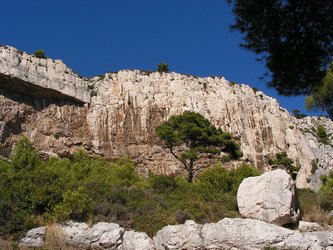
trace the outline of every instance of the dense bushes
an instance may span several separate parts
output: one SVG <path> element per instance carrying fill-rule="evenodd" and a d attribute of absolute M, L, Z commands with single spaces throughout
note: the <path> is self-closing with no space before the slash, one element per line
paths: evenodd
<path fill-rule="evenodd" d="M 287 152 L 282 152 L 276 154 L 274 159 L 271 159 L 267 162 L 274 168 L 278 168 L 286 170 L 292 177 L 295 180 L 297 176 L 298 171 L 300 170 L 300 166 L 295 166 L 293 160 L 288 157 L 286 153 Z"/>
<path fill-rule="evenodd" d="M 299 206 L 304 220 L 317 222 L 323 224 L 333 224 L 333 218 L 327 214 L 333 210 L 333 171 L 326 176 L 322 176 L 323 185 L 321 187 L 318 192 L 308 189 L 297 189 L 298 200 Z"/>
<path fill-rule="evenodd" d="M 226 170 L 220 166 L 213 167 L 202 173 L 196 181 L 190 184 L 182 177 L 171 177 L 151 174 L 148 178 L 144 179 L 136 173 L 133 162 L 125 157 L 113 162 L 109 162 L 101 158 L 91 158 L 81 151 L 77 152 L 71 160 L 66 158 L 52 158 L 42 162 L 28 140 L 24 137 L 18 144 L 10 161 L 0 160 L 0 221 L 0 235 L 11 235 L 20 236 L 27 229 L 50 222 L 61 222 L 69 219 L 94 222 L 100 220 L 118 223 L 125 227 L 147 232 L 152 235 L 159 229 L 167 224 L 183 223 L 187 219 L 193 219 L 200 223 L 216 221 L 226 216 L 232 217 L 238 215 L 236 204 L 236 194 L 238 186 L 243 178 L 259 173 L 249 166 L 242 166 L 235 170 Z"/>

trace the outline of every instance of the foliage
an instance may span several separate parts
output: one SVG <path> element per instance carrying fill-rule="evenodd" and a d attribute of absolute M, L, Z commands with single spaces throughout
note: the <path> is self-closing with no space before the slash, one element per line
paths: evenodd
<path fill-rule="evenodd" d="M 322 178 L 323 184 L 320 189 L 318 195 L 319 193 L 319 199 L 321 208 L 327 211 L 329 211 L 333 210 L 333 172 L 330 172 L 328 175 Z"/>
<path fill-rule="evenodd" d="M 322 225 L 323 226 L 327 225 L 331 225 L 333 221 L 332 217 L 328 216 L 328 214 L 321 206 L 320 195 L 320 191 L 318 192 L 313 191 L 315 190 L 307 189 L 296 189 L 297 205 L 300 210 L 301 214 L 301 218 L 303 221 L 316 222 Z"/>
<path fill-rule="evenodd" d="M 160 62 L 157 66 L 157 71 L 161 73 L 163 72 L 168 73 L 169 71 L 169 65 L 161 62 L 161 64 Z"/>
<path fill-rule="evenodd" d="M 297 109 L 296 109 L 292 110 L 292 112 L 293 116 L 297 118 L 298 119 L 299 119 L 303 118 L 307 116 L 306 114 L 301 113 L 301 111 Z"/>
<path fill-rule="evenodd" d="M 246 1 L 238 0 L 226 0 L 230 3 L 233 3 L 233 12 L 235 16 L 235 22 L 231 27 L 232 30 L 237 30 L 244 35 L 241 46 L 260 55 L 259 59 L 265 62 L 268 69 L 271 73 L 271 79 L 269 86 L 274 87 L 281 95 L 298 95 L 311 93 L 313 89 L 320 85 L 326 71 L 333 56 L 333 44 L 332 40 L 333 34 L 333 1 L 316 1 L 306 0 L 302 1 L 286 0 L 288 1 L 276 0 L 263 1 L 255 0 Z"/>
<path fill-rule="evenodd" d="M 34 56 L 38 58 L 45 58 L 46 59 L 47 58 L 44 51 L 41 49 L 39 49 L 34 52 Z"/>
<path fill-rule="evenodd" d="M 329 140 L 328 135 L 325 129 L 322 125 L 319 125 L 316 130 L 316 134 L 318 141 L 319 142 L 324 144 L 327 145 L 329 144 Z"/>
<path fill-rule="evenodd" d="M 315 174 L 318 168 L 319 168 L 318 164 L 319 160 L 317 158 L 316 160 L 312 160 L 311 163 L 312 167 L 311 170 L 311 174 Z"/>
<path fill-rule="evenodd" d="M 186 111 L 179 115 L 174 115 L 169 118 L 169 120 L 156 127 L 155 131 L 157 135 L 163 142 L 170 151 L 171 154 L 181 162 L 188 173 L 188 181 L 192 182 L 194 174 L 201 168 L 195 165 L 195 163 L 199 158 L 206 154 L 214 155 L 219 154 L 222 152 L 226 152 L 230 154 L 231 158 L 236 159 L 242 156 L 240 146 L 233 141 L 230 134 L 222 131 L 221 129 L 214 126 L 202 115 L 198 113 L 190 111 Z"/>
<path fill-rule="evenodd" d="M 51 158 L 46 161 L 36 160 L 28 168 L 20 167 L 18 172 L 12 161 L 0 160 L 0 217 L 0 236 L 9 235 L 19 237 L 30 228 L 54 222 L 61 222 L 69 219 L 82 221 L 86 220 L 115 222 L 128 229 L 147 232 L 151 235 L 155 234 L 157 230 L 168 224 L 180 223 L 187 219 L 192 219 L 200 223 L 215 222 L 226 216 L 233 217 L 238 215 L 236 204 L 236 192 L 239 184 L 245 177 L 258 174 L 256 170 L 248 166 L 242 166 L 233 170 L 227 170 L 218 165 L 206 171 L 194 183 L 190 184 L 182 177 L 172 177 L 150 174 L 146 180 L 136 173 L 133 162 L 127 158 L 122 158 L 113 162 L 107 161 L 100 157 L 92 158 L 82 151 L 78 151 L 71 159 L 63 158 Z M 35 151 L 24 137 L 16 148 L 13 159 L 26 159 L 26 155 L 35 155 Z"/>
<path fill-rule="evenodd" d="M 37 165 L 39 161 L 39 157 L 37 151 L 33 149 L 31 142 L 26 137 L 22 137 L 18 142 L 15 148 L 14 149 L 13 154 L 11 158 L 11 162 L 16 171 L 23 170 L 28 170 L 32 168 L 36 165 Z"/>
<path fill-rule="evenodd" d="M 296 179 L 297 173 L 301 167 L 293 165 L 293 160 L 288 157 L 286 153 L 287 152 L 281 152 L 276 154 L 274 159 L 270 159 L 269 162 L 270 165 L 276 168 L 280 168 L 285 170 L 290 174 L 292 175 L 293 179 Z"/>
<path fill-rule="evenodd" d="M 91 213 L 92 203 L 92 198 L 88 196 L 83 187 L 79 187 L 78 190 L 72 191 L 68 190 L 63 193 L 62 202 L 54 206 L 53 210 L 53 214 L 54 218 L 58 221 L 65 221 L 71 219 L 78 221 L 85 221 L 88 217 L 89 213 Z"/>
<path fill-rule="evenodd" d="M 333 62 L 332 62 L 328 71 L 327 71 L 325 76 L 322 81 L 321 85 L 317 86 L 312 92 L 311 95 L 306 98 L 306 106 L 308 110 L 311 110 L 326 111 L 328 115 L 332 120 L 333 118 Z"/>

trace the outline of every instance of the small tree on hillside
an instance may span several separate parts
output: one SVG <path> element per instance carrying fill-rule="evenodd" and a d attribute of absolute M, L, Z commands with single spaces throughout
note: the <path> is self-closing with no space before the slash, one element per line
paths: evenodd
<path fill-rule="evenodd" d="M 163 72 L 168 73 L 169 71 L 169 65 L 161 62 L 161 64 L 160 62 L 157 66 L 157 71 L 161 73 Z"/>
<path fill-rule="evenodd" d="M 44 51 L 41 49 L 39 49 L 34 52 L 34 56 L 38 58 L 45 58 L 46 59 L 47 58 Z"/>
<path fill-rule="evenodd" d="M 192 182 L 194 175 L 201 167 L 195 165 L 196 161 L 204 154 L 219 154 L 223 152 L 229 153 L 232 159 L 237 159 L 241 157 L 242 153 L 238 144 L 233 141 L 230 134 L 221 130 L 213 125 L 202 115 L 198 113 L 190 111 L 185 111 L 182 115 L 172 115 L 169 120 L 158 126 L 155 130 L 156 134 L 163 142 L 173 156 L 182 163 L 188 174 L 188 182 Z"/>

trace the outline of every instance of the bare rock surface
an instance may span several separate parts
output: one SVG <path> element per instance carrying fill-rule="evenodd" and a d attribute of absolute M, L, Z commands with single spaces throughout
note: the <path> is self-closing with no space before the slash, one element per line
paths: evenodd
<path fill-rule="evenodd" d="M 20 245 L 21 246 L 27 248 L 43 247 L 44 244 L 46 227 L 37 227 L 39 228 L 35 228 L 27 232 L 26 236 L 21 240 Z"/>
<path fill-rule="evenodd" d="M 239 210 L 242 216 L 249 218 L 256 219 L 280 225 L 295 222 L 296 211 L 295 194 L 295 185 L 290 175 L 284 170 L 278 169 L 273 171 L 267 172 L 259 176 L 245 178 L 240 185 L 237 194 L 237 202 Z"/>
<path fill-rule="evenodd" d="M 12 82 L 18 83 L 17 88 L 21 89 L 26 87 L 35 88 L 35 90 L 43 88 L 53 90 L 53 94 L 56 95 L 56 92 L 72 98 L 78 101 L 88 103 L 90 102 L 90 92 L 87 88 L 87 83 L 78 75 L 70 69 L 60 60 L 55 60 L 42 58 L 38 58 L 8 46 L 0 46 L 0 66 L 1 84 L 6 84 L 5 78 L 9 76 L 12 80 Z"/>
<path fill-rule="evenodd" d="M 299 223 L 298 230 L 302 232 L 307 232 L 322 231 L 323 229 L 319 224 L 315 222 L 299 221 Z"/>
<path fill-rule="evenodd" d="M 165 227 L 158 231 L 154 239 L 157 250 L 172 249 L 176 250 L 177 249 L 203 249 L 203 241 L 201 235 L 201 231 L 202 225 L 197 224 L 193 221 L 189 220 L 184 223 L 186 224 L 178 225 L 170 225 Z"/>
<path fill-rule="evenodd" d="M 303 234 L 298 231 L 295 231 L 274 225 L 261 221 L 250 219 L 232 219 L 226 218 L 216 223 L 204 224 L 202 231 L 202 235 L 204 242 L 204 249 L 246 249 L 250 250 L 261 249 L 265 247 L 274 247 L 277 249 L 325 249 L 320 245 L 321 243 L 326 244 L 327 237 L 332 237 L 332 233 L 327 233 L 331 236 L 327 235 L 320 240 L 316 236 Z"/>
<path fill-rule="evenodd" d="M 159 230 L 153 240 L 147 234 L 131 231 L 126 231 L 118 225 L 113 223 L 98 223 L 91 227 L 84 223 L 78 223 L 70 222 L 66 225 L 62 226 L 57 226 L 62 232 L 64 246 L 71 246 L 80 249 L 99 249 L 134 250 L 185 249 L 190 250 L 209 249 L 220 250 L 231 249 L 257 250 L 269 247 L 276 249 L 323 250 L 333 249 L 333 232 L 329 231 L 307 232 L 305 233 L 295 230 L 288 229 L 261 221 L 252 219 L 230 218 L 225 218 L 216 223 L 208 223 L 203 225 L 197 224 L 193 221 L 188 221 L 184 224 L 178 225 L 169 225 Z M 30 230 L 25 237 L 21 241 L 20 247 L 26 249 L 44 246 L 45 232 L 45 227 Z M 41 239 L 37 242 L 33 243 L 35 239 Z"/>
<path fill-rule="evenodd" d="M 145 233 L 141 232 L 130 231 L 126 231 L 123 236 L 123 239 L 122 244 L 119 248 L 119 250 L 154 250 L 155 248 L 153 240 Z"/>
<path fill-rule="evenodd" d="M 172 174 L 183 173 L 180 163 L 161 146 L 154 133 L 154 129 L 159 123 L 168 119 L 171 115 L 178 114 L 186 110 L 190 110 L 201 113 L 215 125 L 230 133 L 240 141 L 244 155 L 243 159 L 264 170 L 269 167 L 267 161 L 277 153 L 284 151 L 301 167 L 296 180 L 297 187 L 310 187 L 316 189 L 320 184 L 319 177 L 333 168 L 333 146 L 319 143 L 315 130 L 321 124 L 326 130 L 332 142 L 333 122 L 327 118 L 317 117 L 308 117 L 298 120 L 281 107 L 276 100 L 244 84 L 232 84 L 222 77 L 208 77 L 204 78 L 171 73 L 162 73 L 156 72 L 148 73 L 136 70 L 130 71 L 126 70 L 115 73 L 108 73 L 103 76 L 91 78 L 81 78 L 59 60 L 41 59 L 7 46 L 0 46 L 0 155 L 8 156 L 13 146 L 17 141 L 20 135 L 24 134 L 32 141 L 33 145 L 46 155 L 67 155 L 72 153 L 78 148 L 84 148 L 91 154 L 96 154 L 111 158 L 128 155 L 134 158 L 140 171 L 147 174 L 149 170 L 159 173 Z M 318 168 L 312 175 L 313 162 L 317 162 Z"/>

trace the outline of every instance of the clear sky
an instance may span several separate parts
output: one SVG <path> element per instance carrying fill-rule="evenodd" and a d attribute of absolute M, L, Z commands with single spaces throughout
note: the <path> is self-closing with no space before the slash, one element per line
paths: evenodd
<path fill-rule="evenodd" d="M 171 71 L 199 76 L 224 76 L 227 80 L 250 85 L 279 100 L 281 106 L 289 110 L 298 109 L 305 113 L 304 104 L 304 97 L 297 97 L 287 98 L 278 96 L 274 90 L 266 87 L 264 82 L 258 79 L 266 72 L 264 65 L 256 60 L 255 54 L 240 48 L 241 36 L 238 32 L 229 32 L 229 27 L 234 18 L 229 5 L 223 0 L 86 0 L 9 0 L 1 2 L 1 10 L 0 21 L 1 25 L 0 38 L 0 44 L 13 46 L 21 50 L 31 53 L 40 48 L 44 50 L 47 56 L 54 59 L 61 59 L 76 72 L 83 76 L 93 76 L 123 69 L 134 69 L 155 70 L 158 63 L 167 62 Z"/>

